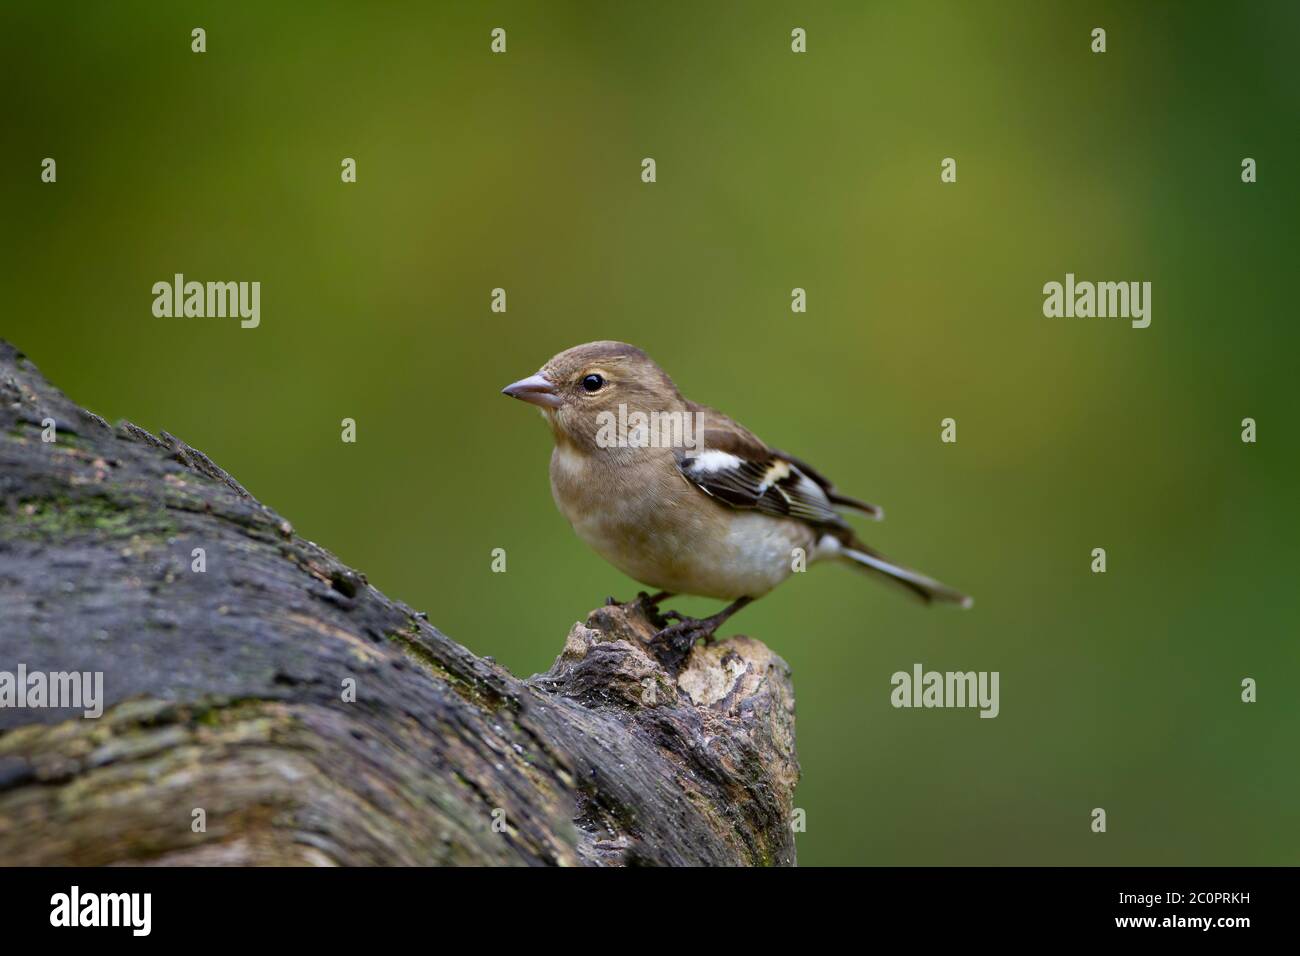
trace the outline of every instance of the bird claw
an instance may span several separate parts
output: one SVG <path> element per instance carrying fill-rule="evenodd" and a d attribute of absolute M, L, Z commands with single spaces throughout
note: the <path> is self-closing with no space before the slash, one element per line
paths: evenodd
<path fill-rule="evenodd" d="M 661 626 L 664 619 L 675 612 L 659 612 L 659 605 L 667 598 L 671 596 L 666 592 L 661 592 L 651 595 L 644 591 L 639 591 L 635 599 L 627 605 L 632 610 L 641 614 L 654 625 Z"/>
<path fill-rule="evenodd" d="M 717 623 L 707 619 L 698 619 L 686 617 L 677 612 L 664 612 L 664 618 L 672 616 L 677 622 L 662 628 L 651 637 L 650 642 L 663 663 L 677 669 L 689 654 L 697 641 L 703 640 L 706 646 L 713 644 Z"/>

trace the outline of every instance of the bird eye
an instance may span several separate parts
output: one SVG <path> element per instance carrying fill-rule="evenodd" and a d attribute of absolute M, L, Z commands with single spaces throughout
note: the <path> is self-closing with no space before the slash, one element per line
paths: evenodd
<path fill-rule="evenodd" d="M 582 381 L 582 386 L 586 392 L 591 393 L 598 391 L 603 385 L 605 381 L 601 375 L 592 373 L 584 377 Z"/>

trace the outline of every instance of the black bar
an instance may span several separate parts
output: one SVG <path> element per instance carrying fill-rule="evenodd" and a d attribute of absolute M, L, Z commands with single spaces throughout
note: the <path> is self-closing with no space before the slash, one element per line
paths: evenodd
<path fill-rule="evenodd" d="M 1020 940 L 1098 938 L 1185 942 L 1198 937 L 1228 943 L 1262 932 L 1270 936 L 1289 929 L 1297 884 L 1296 869 L 1164 868 L 965 868 L 625 871 L 586 870 L 246 869 L 0 869 L 0 920 L 8 943 L 31 935 L 133 940 L 132 927 L 51 926 L 58 893 L 68 898 L 64 916 L 71 910 L 71 887 L 76 886 L 84 913 L 88 894 L 149 893 L 149 938 L 174 942 L 234 943 L 247 940 L 339 943 L 352 939 L 371 942 L 389 934 L 409 933 L 442 947 L 467 933 L 500 940 L 501 929 L 550 937 L 675 934 L 677 913 L 708 916 L 747 934 L 762 926 L 824 940 L 828 931 L 864 935 L 903 933 L 927 940 Z"/>

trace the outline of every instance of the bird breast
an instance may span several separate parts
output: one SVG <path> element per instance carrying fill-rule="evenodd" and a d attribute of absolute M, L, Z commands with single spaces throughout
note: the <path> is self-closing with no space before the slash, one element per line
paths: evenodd
<path fill-rule="evenodd" d="M 551 460 L 551 485 L 556 505 L 583 541 L 622 572 L 651 588 L 727 600 L 764 595 L 791 574 L 795 547 L 803 547 L 810 561 L 815 555 L 815 533 L 801 522 L 731 508 L 708 497 L 680 475 L 668 449 L 646 450 L 670 457 L 664 460 L 617 461 L 606 456 L 590 456 L 557 444 Z"/>

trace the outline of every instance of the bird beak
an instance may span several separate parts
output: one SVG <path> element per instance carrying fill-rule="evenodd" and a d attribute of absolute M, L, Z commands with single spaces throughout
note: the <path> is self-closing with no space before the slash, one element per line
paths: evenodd
<path fill-rule="evenodd" d="M 539 373 L 511 384 L 503 389 L 502 393 L 529 403 L 546 408 L 557 408 L 561 403 L 561 399 L 556 392 L 555 387 L 549 380 Z"/>

